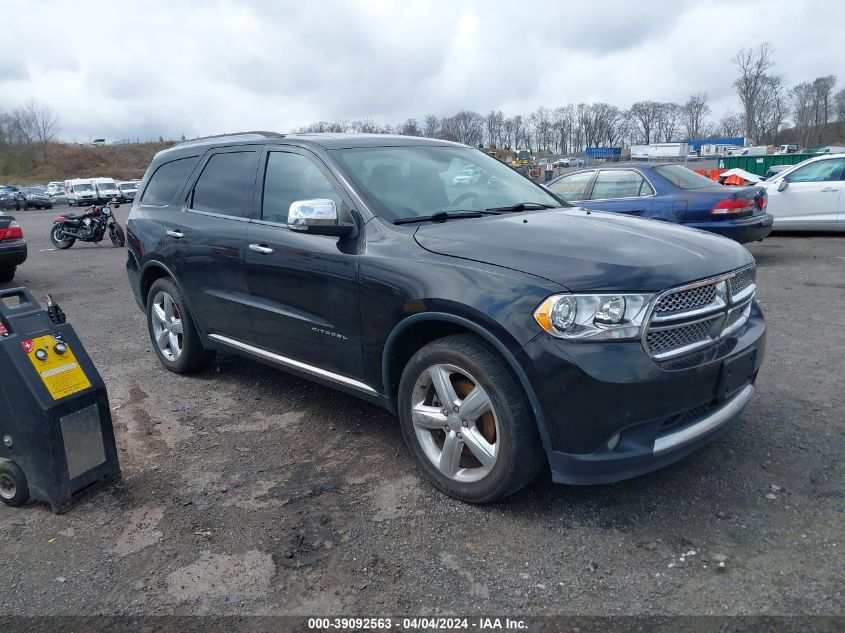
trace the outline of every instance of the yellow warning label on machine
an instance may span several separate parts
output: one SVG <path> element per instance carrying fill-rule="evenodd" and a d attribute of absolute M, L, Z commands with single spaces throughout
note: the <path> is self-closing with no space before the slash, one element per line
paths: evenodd
<path fill-rule="evenodd" d="M 57 336 L 49 335 L 23 341 L 23 348 L 45 386 L 53 398 L 57 400 L 91 387 L 91 383 L 80 366 L 69 346 Z"/>

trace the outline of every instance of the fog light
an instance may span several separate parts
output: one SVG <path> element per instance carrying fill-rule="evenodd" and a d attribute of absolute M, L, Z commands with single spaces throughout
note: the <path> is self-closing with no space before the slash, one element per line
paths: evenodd
<path fill-rule="evenodd" d="M 607 443 L 608 450 L 613 451 L 618 446 L 620 439 L 620 433 L 613 435 Z"/>

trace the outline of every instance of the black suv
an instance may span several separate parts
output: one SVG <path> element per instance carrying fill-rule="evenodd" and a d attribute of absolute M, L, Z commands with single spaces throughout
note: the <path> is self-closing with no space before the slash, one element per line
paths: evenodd
<path fill-rule="evenodd" d="M 411 453 L 439 489 L 468 502 L 490 502 L 518 490 L 549 463 L 555 481 L 576 484 L 610 482 L 650 471 L 683 457 L 720 434 L 750 401 L 763 355 L 765 323 L 756 300 L 754 260 L 746 249 L 727 239 L 666 223 L 570 207 L 509 167 L 478 150 L 439 140 L 375 135 L 284 135 L 258 132 L 189 141 L 157 154 L 146 172 L 128 220 L 128 275 L 138 303 L 146 311 L 152 344 L 165 368 L 180 374 L 209 364 L 217 350 L 238 353 L 356 395 L 396 413 Z M 456 186 L 455 177 L 471 165 L 480 178 Z"/>

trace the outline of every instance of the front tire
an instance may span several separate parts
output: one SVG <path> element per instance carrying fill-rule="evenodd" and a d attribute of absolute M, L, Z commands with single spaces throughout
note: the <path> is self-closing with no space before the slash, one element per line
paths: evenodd
<path fill-rule="evenodd" d="M 9 506 L 14 507 L 18 507 L 24 505 L 30 498 L 30 494 L 27 481 L 23 472 L 15 463 L 8 461 L 0 461 L 0 501 Z"/>
<path fill-rule="evenodd" d="M 153 347 L 159 359 L 166 369 L 175 373 L 184 374 L 192 373 L 206 367 L 214 359 L 216 352 L 204 349 L 196 328 L 181 291 L 171 278 L 160 278 L 153 283 L 148 293 L 146 306 L 148 329 Z"/>
<path fill-rule="evenodd" d="M 537 428 L 521 388 L 498 355 L 475 335 L 453 335 L 435 341 L 418 350 L 405 367 L 399 386 L 398 407 L 403 435 L 414 458 L 437 488 L 451 496 L 468 503 L 490 503 L 509 496 L 530 482 L 543 466 L 543 452 Z"/>
<path fill-rule="evenodd" d="M 55 248 L 62 250 L 70 248 L 75 242 L 75 238 L 65 236 L 60 226 L 54 225 L 50 233 L 50 239 Z"/>
<path fill-rule="evenodd" d="M 110 233 L 110 237 L 113 247 L 121 247 L 125 246 L 125 236 L 123 231 L 121 227 L 118 223 L 114 223 L 112 229 Z"/>

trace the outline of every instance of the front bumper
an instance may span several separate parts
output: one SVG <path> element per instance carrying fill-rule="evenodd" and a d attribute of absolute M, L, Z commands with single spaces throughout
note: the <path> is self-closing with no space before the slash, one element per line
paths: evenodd
<path fill-rule="evenodd" d="M 729 220 L 684 224 L 690 227 L 718 234 L 731 239 L 740 243 L 747 243 L 764 239 L 771 233 L 775 218 L 769 213 L 763 213 L 735 220 Z"/>
<path fill-rule="evenodd" d="M 0 240 L 0 268 L 7 268 L 17 266 L 25 262 L 27 258 L 27 246 L 24 239 Z"/>
<path fill-rule="evenodd" d="M 754 383 L 765 352 L 765 322 L 758 305 L 754 302 L 749 320 L 730 336 L 714 346 L 683 358 L 660 364 L 648 357 L 639 342 L 589 343 L 565 343 L 547 336 L 538 336 L 522 349 L 522 359 L 543 411 L 548 439 L 547 454 L 555 482 L 574 484 L 596 484 L 617 481 L 655 470 L 681 459 L 717 437 L 738 417 L 754 392 Z M 722 400 L 719 393 L 725 361 L 754 353 L 753 371 L 749 383 L 740 385 Z M 619 433 L 618 443 L 611 450 L 607 443 Z"/>

